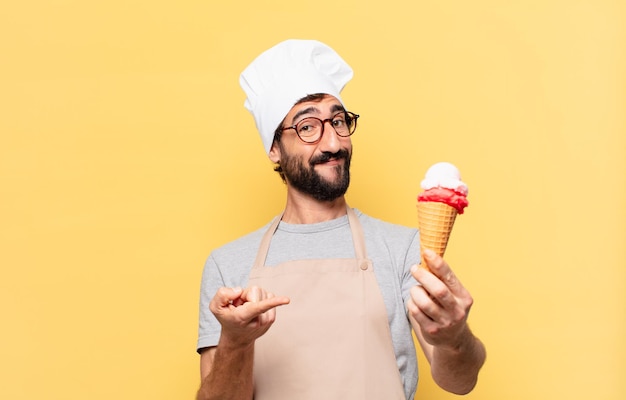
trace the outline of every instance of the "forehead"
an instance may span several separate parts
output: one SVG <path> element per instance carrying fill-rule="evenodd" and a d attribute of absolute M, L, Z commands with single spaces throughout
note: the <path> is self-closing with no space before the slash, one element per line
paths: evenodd
<path fill-rule="evenodd" d="M 335 112 L 344 110 L 344 108 L 340 101 L 335 97 L 327 94 L 325 97 L 319 100 L 305 101 L 297 104 L 293 106 L 285 117 L 285 121 L 289 122 L 293 122 L 293 120 L 301 118 L 305 116 L 313 116 L 326 115 Z"/>

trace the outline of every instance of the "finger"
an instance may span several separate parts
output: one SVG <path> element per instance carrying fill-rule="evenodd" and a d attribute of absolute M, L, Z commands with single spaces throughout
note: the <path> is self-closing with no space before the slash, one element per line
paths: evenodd
<path fill-rule="evenodd" d="M 434 274 L 438 276 L 437 273 L 440 269 L 442 263 L 445 263 L 442 257 L 430 249 L 424 248 L 422 252 L 423 259 L 424 259 L 428 267 Z"/>
<path fill-rule="evenodd" d="M 431 319 L 426 315 L 422 313 L 414 316 L 414 319 L 419 326 L 423 336 L 426 341 L 434 345 L 433 339 L 433 335 L 434 337 L 440 330 L 439 324 Z"/>
<path fill-rule="evenodd" d="M 242 296 L 243 299 L 248 302 L 257 302 L 261 300 L 262 300 L 262 289 L 256 286 L 250 286 L 243 291 Z"/>
<path fill-rule="evenodd" d="M 439 291 L 444 292 L 450 291 L 449 290 L 446 285 L 441 281 L 439 277 L 435 275 L 432 271 L 421 267 L 415 264 L 411 269 L 411 273 L 416 280 L 425 290 L 429 297 L 434 298 L 434 294 Z"/>
<path fill-rule="evenodd" d="M 232 304 L 234 300 L 238 299 L 242 293 L 242 289 L 238 287 L 234 288 L 223 287 L 217 290 L 215 295 L 211 301 L 211 304 L 214 304 L 215 306 L 222 307 Z"/>
<path fill-rule="evenodd" d="M 432 320 L 436 320 L 442 312 L 441 308 L 431 297 L 424 287 L 420 286 L 414 286 L 410 291 L 410 298 L 416 310 L 412 310 L 423 314 Z"/>
<path fill-rule="evenodd" d="M 409 311 L 410 315 L 421 328 L 434 324 L 434 321 L 426 314 L 411 300 L 407 304 L 407 308 Z"/>
<path fill-rule="evenodd" d="M 424 257 L 432 273 L 440 279 L 450 290 L 453 294 L 457 295 L 463 292 L 464 288 L 453 271 L 445 260 L 431 250 L 427 249 L 424 249 Z"/>
<path fill-rule="evenodd" d="M 285 297 L 274 297 L 268 299 L 257 302 L 249 302 L 240 307 L 241 311 L 241 317 L 245 320 L 249 321 L 253 319 L 258 317 L 264 313 L 275 308 L 289 303 L 289 299 Z"/>
<path fill-rule="evenodd" d="M 258 314 L 266 312 L 279 306 L 289 304 L 290 301 L 289 298 L 282 296 L 276 296 L 269 298 L 256 303 L 247 303 L 253 311 Z"/>
<path fill-rule="evenodd" d="M 264 325 L 268 324 L 271 319 L 272 321 L 275 314 L 275 308 L 272 308 L 260 314 L 258 318 L 261 325 Z M 270 293 L 268 293 L 263 290 L 261 290 L 260 295 L 260 301 L 265 300 L 269 298 Z"/>
<path fill-rule="evenodd" d="M 272 324 L 275 319 L 276 312 L 275 308 L 272 308 L 259 315 L 259 322 L 263 325 Z M 266 293 L 264 297 L 267 299 L 271 299 L 275 296 L 271 293 Z"/>
<path fill-rule="evenodd" d="M 424 334 L 430 337 L 437 335 L 452 326 L 454 322 L 446 311 L 440 307 L 426 301 L 422 303 L 414 303 L 412 297 L 407 306 L 411 316 L 418 324 Z"/>

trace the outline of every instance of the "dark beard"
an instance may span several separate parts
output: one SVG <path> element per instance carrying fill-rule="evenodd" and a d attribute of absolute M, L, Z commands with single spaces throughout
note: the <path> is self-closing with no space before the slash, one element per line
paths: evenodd
<path fill-rule="evenodd" d="M 335 153 L 325 152 L 310 161 L 307 169 L 301 158 L 291 157 L 282 152 L 283 158 L 281 164 L 282 170 L 287 182 L 293 187 L 299 191 L 309 195 L 319 201 L 331 201 L 336 199 L 345 194 L 348 188 L 350 180 L 350 174 L 349 170 L 351 158 L 351 154 L 346 149 L 342 149 Z M 335 167 L 337 178 L 333 181 L 326 180 L 315 171 L 314 166 L 327 161 L 331 159 L 343 159 L 344 163 Z"/>

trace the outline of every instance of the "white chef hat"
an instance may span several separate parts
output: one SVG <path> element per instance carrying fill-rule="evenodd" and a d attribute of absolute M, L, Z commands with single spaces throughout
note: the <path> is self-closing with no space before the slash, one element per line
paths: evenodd
<path fill-rule="evenodd" d="M 240 84 L 247 96 L 244 106 L 253 116 L 261 137 L 265 150 L 269 154 L 276 129 L 296 102 L 307 95 L 319 93 L 329 94 L 337 98 L 343 104 L 339 94 L 345 85 L 353 77 L 353 72 L 349 65 L 332 49 L 319 41 L 290 39 L 280 43 L 262 53 L 240 75 Z"/>

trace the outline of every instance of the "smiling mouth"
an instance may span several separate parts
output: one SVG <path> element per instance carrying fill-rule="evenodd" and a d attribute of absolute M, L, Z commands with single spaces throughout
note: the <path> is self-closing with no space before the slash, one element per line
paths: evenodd
<path fill-rule="evenodd" d="M 334 157 L 327 160 L 321 161 L 315 164 L 318 165 L 327 165 L 329 164 L 334 165 L 339 164 L 342 160 L 343 162 L 343 158 L 336 158 Z"/>
<path fill-rule="evenodd" d="M 327 152 L 322 154 L 310 163 L 314 166 L 320 164 L 326 164 L 335 165 L 339 164 L 342 160 L 344 161 L 348 159 L 348 152 L 344 150 L 341 150 L 336 153 L 331 153 Z"/>

